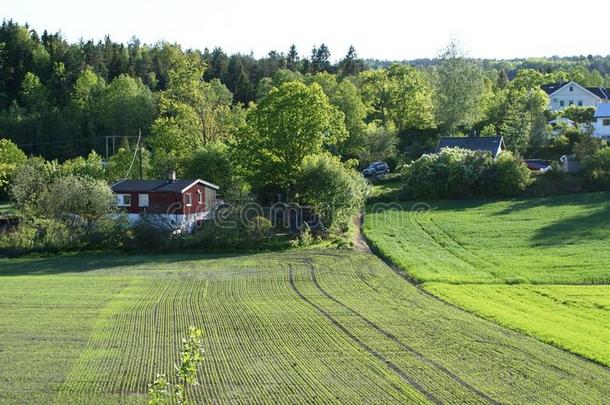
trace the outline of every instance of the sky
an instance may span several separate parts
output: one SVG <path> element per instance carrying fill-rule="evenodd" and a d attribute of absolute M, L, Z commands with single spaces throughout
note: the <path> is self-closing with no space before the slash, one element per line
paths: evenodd
<path fill-rule="evenodd" d="M 271 50 L 286 51 L 293 42 L 301 54 L 309 55 L 314 45 L 324 43 L 330 48 L 333 59 L 341 58 L 352 44 L 360 57 L 393 60 L 402 60 L 433 57 L 454 37 L 471 57 L 498 58 L 610 54 L 610 31 L 608 27 L 610 12 L 610 0 L 588 0 L 585 4 L 570 0 L 393 0 L 344 1 L 332 0 L 213 0 L 145 0 L 107 0 L 94 2 L 82 0 L 0 0 L 0 17 L 29 25 L 38 31 L 61 31 L 69 41 L 77 41 L 81 38 L 98 40 L 109 34 L 113 40 L 125 43 L 134 35 L 143 42 L 152 43 L 162 40 L 179 43 L 185 48 L 221 47 L 228 52 L 254 53 L 259 58 Z"/>

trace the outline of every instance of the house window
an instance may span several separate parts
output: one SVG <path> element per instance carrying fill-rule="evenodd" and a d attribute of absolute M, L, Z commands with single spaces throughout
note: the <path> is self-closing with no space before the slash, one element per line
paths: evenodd
<path fill-rule="evenodd" d="M 553 98 L 552 102 L 553 100 L 553 103 L 557 103 L 558 99 L 557 101 L 557 98 Z"/>
<path fill-rule="evenodd" d="M 139 203 L 139 207 L 148 207 L 149 205 L 149 195 L 147 194 L 139 194 L 138 199 Z"/>
<path fill-rule="evenodd" d="M 563 107 L 564 107 L 565 103 L 564 100 L 561 100 L 560 102 L 560 106 Z"/>
<path fill-rule="evenodd" d="M 116 195 L 117 199 L 117 205 L 120 207 L 127 207 L 131 206 L 131 195 L 129 194 L 118 194 Z"/>
<path fill-rule="evenodd" d="M 199 190 L 197 191 L 198 197 L 198 204 L 203 204 L 203 194 L 201 190 Z"/>
<path fill-rule="evenodd" d="M 192 206 L 192 194 L 190 193 L 186 193 L 185 196 L 185 200 L 186 206 Z"/>
<path fill-rule="evenodd" d="M 572 100 L 571 101 L 570 99 L 569 104 L 571 107 L 574 103 L 574 101 Z"/>
<path fill-rule="evenodd" d="M 574 88 L 575 87 L 571 85 L 569 88 L 569 91 L 572 92 L 573 92 Z"/>
<path fill-rule="evenodd" d="M 583 106 L 583 101 L 581 100 L 578 101 L 578 106 Z"/>
<path fill-rule="evenodd" d="M 605 126 L 610 126 L 610 118 L 604 118 L 602 121 L 602 125 Z"/>

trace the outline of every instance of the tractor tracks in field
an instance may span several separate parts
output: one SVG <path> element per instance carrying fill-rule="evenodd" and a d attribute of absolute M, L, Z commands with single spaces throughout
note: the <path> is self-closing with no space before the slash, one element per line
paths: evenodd
<path fill-rule="evenodd" d="M 323 308 L 306 297 L 297 287 L 294 280 L 294 274 L 292 267 L 289 267 L 289 282 L 292 289 L 299 298 L 315 309 L 338 329 L 360 347 L 360 348 L 380 361 L 393 371 L 402 379 L 432 402 L 436 404 L 442 404 L 443 402 L 433 394 L 427 390 L 394 363 L 392 362 L 380 353 L 376 351 L 365 343 L 346 328 L 335 318 Z"/>
<path fill-rule="evenodd" d="M 488 403 L 495 404 L 500 403 L 466 382 L 442 365 L 424 355 L 410 346 L 404 343 L 393 334 L 384 329 L 366 317 L 356 310 L 344 303 L 326 291 L 319 283 L 316 276 L 314 267 L 311 263 L 307 263 L 312 284 L 320 294 L 349 312 L 373 330 L 391 341 L 395 344 L 402 350 L 410 354 L 423 363 L 439 372 L 441 372 L 474 396 Z M 289 281 L 292 289 L 299 297 L 313 307 L 353 341 L 361 347 L 365 351 L 381 361 L 406 382 L 425 396 L 431 401 L 438 404 L 443 402 L 431 392 L 422 386 L 397 365 L 369 346 L 351 332 L 326 310 L 313 302 L 302 294 L 295 285 L 292 266 L 289 269 Z"/>
<path fill-rule="evenodd" d="M 431 219 L 428 222 L 431 226 L 439 232 L 443 236 L 436 235 L 425 227 L 422 223 L 422 219 L 413 216 L 412 219 L 415 224 L 420 231 L 432 240 L 432 242 L 440 248 L 446 251 L 452 256 L 475 269 L 479 268 L 482 263 L 485 266 L 494 266 L 494 264 L 468 249 L 452 235 Z M 453 249 L 450 245 L 453 245 Z"/>

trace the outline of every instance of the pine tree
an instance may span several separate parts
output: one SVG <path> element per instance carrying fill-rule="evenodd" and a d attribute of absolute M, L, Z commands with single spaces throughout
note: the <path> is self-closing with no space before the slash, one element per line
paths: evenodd
<path fill-rule="evenodd" d="M 297 71 L 299 67 L 299 57 L 298 52 L 296 46 L 292 44 L 287 55 L 286 62 L 286 66 L 289 70 L 293 71 Z"/>
<path fill-rule="evenodd" d="M 355 76 L 359 74 L 364 68 L 364 64 L 362 60 L 358 58 L 358 56 L 354 47 L 350 45 L 348 52 L 344 58 L 339 63 L 338 67 L 339 73 L 341 77 L 351 76 Z"/>

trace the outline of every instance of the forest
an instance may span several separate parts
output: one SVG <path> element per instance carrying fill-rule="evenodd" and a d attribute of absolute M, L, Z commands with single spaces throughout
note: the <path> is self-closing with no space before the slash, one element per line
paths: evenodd
<path fill-rule="evenodd" d="M 27 25 L 5 19 L 0 28 L 0 138 L 9 139 L 28 155 L 61 161 L 87 157 L 107 161 L 113 178 L 165 176 L 169 168 L 180 175 L 206 178 L 230 189 L 265 190 L 267 186 L 288 185 L 295 178 L 288 178 L 307 156 L 326 151 L 352 167 L 361 167 L 375 160 L 386 160 L 393 168 L 433 149 L 439 136 L 464 134 L 503 135 L 510 150 L 520 155 L 554 146 L 557 140 L 549 136 L 547 98 L 539 85 L 573 79 L 586 86 L 610 86 L 610 56 L 557 57 L 521 60 L 481 60 L 468 58 L 458 44 L 452 42 L 433 59 L 396 62 L 361 59 L 353 46 L 342 57 L 334 59 L 326 44 L 315 45 L 308 54 L 301 54 L 293 44 L 287 51 L 272 50 L 263 59 L 240 53 L 229 55 L 220 48 L 196 50 L 169 43 L 143 44 L 135 37 L 125 45 L 111 40 L 68 42 L 61 33 L 38 32 Z M 287 123 L 298 109 L 302 122 Z M 138 149 L 137 165 L 129 164 Z"/>

